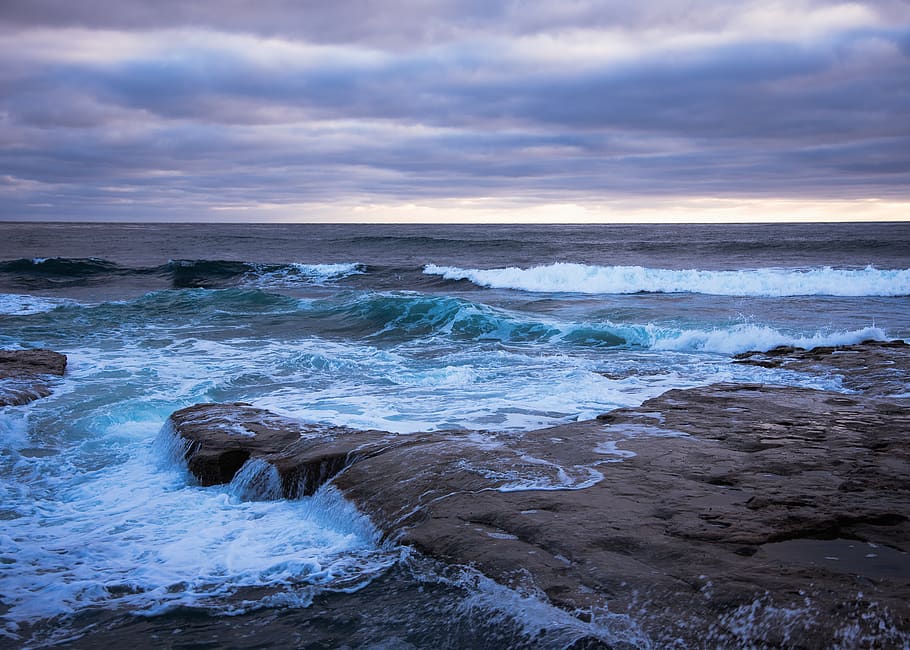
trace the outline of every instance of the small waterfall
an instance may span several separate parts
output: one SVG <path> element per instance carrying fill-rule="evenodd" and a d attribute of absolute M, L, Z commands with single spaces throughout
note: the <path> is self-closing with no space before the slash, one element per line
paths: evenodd
<path fill-rule="evenodd" d="M 152 444 L 152 452 L 153 456 L 161 466 L 165 468 L 187 470 L 186 461 L 188 452 L 192 443 L 178 434 L 170 418 L 168 418 L 162 426 Z"/>
<path fill-rule="evenodd" d="M 250 501 L 257 501 L 276 500 L 284 498 L 281 479 L 276 467 L 261 459 L 255 458 L 249 460 L 238 470 L 228 487 L 228 493 L 241 500 Z"/>

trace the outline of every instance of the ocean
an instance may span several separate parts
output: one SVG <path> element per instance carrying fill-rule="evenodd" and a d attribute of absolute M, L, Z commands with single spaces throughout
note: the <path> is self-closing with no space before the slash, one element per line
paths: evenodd
<path fill-rule="evenodd" d="M 0 349 L 48 348 L 68 355 L 68 374 L 53 383 L 53 395 L 24 406 L 0 407 L 0 647 L 131 645 L 166 647 L 338 647 L 435 648 L 567 647 L 589 633 L 647 648 L 659 645 L 636 631 L 635 619 L 582 621 L 527 594 L 514 593 L 465 568 L 442 566 L 383 540 L 371 523 L 329 488 L 298 500 L 270 499 L 239 484 L 200 488 L 167 452 L 162 426 L 170 412 L 200 402 L 245 402 L 308 422 L 403 433 L 456 429 L 520 432 L 588 418 L 680 388 L 735 381 L 843 390 L 840 378 L 731 363 L 732 354 L 787 345 L 810 347 L 910 337 L 910 224 L 518 226 L 514 225 L 0 224 Z"/>

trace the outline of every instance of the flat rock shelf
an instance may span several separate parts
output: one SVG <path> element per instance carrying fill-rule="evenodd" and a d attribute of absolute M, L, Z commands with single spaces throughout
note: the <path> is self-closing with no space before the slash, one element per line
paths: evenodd
<path fill-rule="evenodd" d="M 329 482 L 371 519 L 388 540 L 410 546 L 435 560 L 472 567 L 502 584 L 533 593 L 584 620 L 605 612 L 630 615 L 657 644 L 782 646 L 787 647 L 904 646 L 910 637 L 910 399 L 906 396 L 910 351 L 902 342 L 872 343 L 809 352 L 793 349 L 743 355 L 735 362 L 792 364 L 798 371 L 844 374 L 853 392 L 728 383 L 670 391 L 635 408 L 619 409 L 594 419 L 529 432 L 447 431 L 404 435 L 308 425 L 244 404 L 200 404 L 173 413 L 167 425 L 191 471 L 201 484 L 228 483 L 251 461 L 275 475 L 276 496 L 292 498 L 307 495 Z"/>

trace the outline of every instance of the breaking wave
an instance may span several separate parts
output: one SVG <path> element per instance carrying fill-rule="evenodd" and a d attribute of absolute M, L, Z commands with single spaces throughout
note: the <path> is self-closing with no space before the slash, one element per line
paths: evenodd
<path fill-rule="evenodd" d="M 323 284 L 336 281 L 349 276 L 366 272 L 365 265 L 357 263 L 315 264 L 291 263 L 287 264 L 277 264 L 208 260 L 172 260 L 162 269 L 171 276 L 173 288 L 182 288 L 216 286 L 233 280 L 240 284 L 267 288 L 288 287 L 310 284 Z"/>
<path fill-rule="evenodd" d="M 692 293 L 734 296 L 775 297 L 809 295 L 844 296 L 910 296 L 910 269 L 885 270 L 869 266 L 862 269 L 836 269 L 829 267 L 805 269 L 760 269 L 725 271 L 659 269 L 636 266 L 601 266 L 570 263 L 555 263 L 525 269 L 514 267 L 491 269 L 466 269 L 429 264 L 424 267 L 424 274 L 441 276 L 449 280 L 468 280 L 483 287 L 539 292 L 556 292 L 598 294 L 663 293 Z"/>
<path fill-rule="evenodd" d="M 52 311 L 58 307 L 66 305 L 76 305 L 76 301 L 63 298 L 54 298 L 16 294 L 10 294 L 0 293 L 0 315 L 12 315 L 19 316 L 28 315 Z"/>
<path fill-rule="evenodd" d="M 782 345 L 806 348 L 855 344 L 867 340 L 889 340 L 885 330 L 872 326 L 848 330 L 827 329 L 810 332 L 787 331 L 763 324 L 737 323 L 707 329 L 674 327 L 645 323 L 616 323 L 608 321 L 574 322 L 555 319 L 529 317 L 525 314 L 456 298 L 415 294 L 376 294 L 365 297 L 359 297 L 344 303 L 307 303 L 306 309 L 337 323 L 335 333 L 373 338 L 442 338 L 458 340 L 495 341 L 512 344 L 533 343 L 585 348 L 618 347 L 686 352 L 702 352 L 730 354 L 756 350 L 766 351 Z"/>
<path fill-rule="evenodd" d="M 321 284 L 333 282 L 347 277 L 366 273 L 366 266 L 359 263 L 313 264 L 293 263 L 285 265 L 253 265 L 253 270 L 249 275 L 256 286 L 264 287 L 291 286 L 298 284 Z"/>
<path fill-rule="evenodd" d="M 145 327 L 203 327 L 208 331 L 221 326 L 267 332 L 393 343 L 412 341 L 470 341 L 566 348 L 623 348 L 727 354 L 756 350 L 764 351 L 783 345 L 806 348 L 854 344 L 867 340 L 888 340 L 887 330 L 873 326 L 848 329 L 789 330 L 754 322 L 735 322 L 690 329 L 682 325 L 602 320 L 577 321 L 512 310 L 454 297 L 405 292 L 340 292 L 326 299 L 299 299 L 257 289 L 232 288 L 228 289 L 191 289 L 152 292 L 134 300 L 93 305 L 65 304 L 56 307 L 69 311 L 73 329 L 85 328 L 86 339 L 110 326 L 131 327 L 139 318 Z M 52 306 L 13 301 L 8 312 L 35 313 Z"/>
<path fill-rule="evenodd" d="M 736 354 L 749 351 L 767 351 L 780 346 L 790 346 L 808 349 L 823 346 L 840 346 L 854 344 L 869 340 L 888 340 L 886 333 L 881 328 L 871 327 L 851 330 L 805 334 L 787 333 L 769 326 L 749 324 L 743 324 L 730 327 L 707 330 L 693 329 L 671 330 L 648 326 L 651 336 L 650 349 L 686 352 L 696 352 L 700 351 L 724 354 Z"/>

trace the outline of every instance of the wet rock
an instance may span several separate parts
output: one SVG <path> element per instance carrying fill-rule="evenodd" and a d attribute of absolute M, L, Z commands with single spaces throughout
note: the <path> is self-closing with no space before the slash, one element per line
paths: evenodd
<path fill-rule="evenodd" d="M 851 539 L 874 555 L 873 544 L 898 550 L 900 563 L 910 564 L 910 494 L 907 434 L 910 429 L 910 410 L 896 416 L 891 402 L 831 408 L 827 392 L 723 385 L 671 393 L 598 422 L 585 422 L 532 432 L 508 444 L 507 451 L 472 448 L 462 443 L 420 450 L 425 471 L 417 475 L 396 449 L 353 466 L 333 480 L 350 498 L 401 541 L 439 559 L 473 565 L 505 584 L 542 590 L 552 602 L 571 611 L 608 606 L 612 612 L 634 613 L 644 605 L 654 618 L 651 634 L 660 634 L 673 621 L 702 621 L 705 626 L 767 597 L 767 608 L 804 608 L 808 598 L 817 621 L 804 620 L 814 631 L 801 638 L 808 646 L 828 644 L 813 637 L 830 625 L 843 625 L 836 612 L 860 593 L 890 609 L 904 633 L 910 632 L 909 587 L 905 580 L 884 578 L 860 561 L 844 568 L 844 561 L 790 562 L 762 551 L 765 544 L 795 539 Z M 734 627 L 716 630 L 717 641 L 734 641 Z M 601 475 L 594 485 L 586 485 L 585 472 Z M 839 487 L 852 480 L 852 492 Z M 525 480 L 503 476 L 511 471 Z"/>
<path fill-rule="evenodd" d="M 854 394 L 749 384 L 719 384 L 700 388 L 670 391 L 633 409 L 621 409 L 592 420 L 523 433 L 445 432 L 405 435 L 304 425 L 246 405 L 202 405 L 174 413 L 170 422 L 187 443 L 187 464 L 203 483 L 227 481 L 243 458 L 262 458 L 278 467 L 286 495 L 308 494 L 328 480 L 369 516 L 387 537 L 441 561 L 473 567 L 501 583 L 542 597 L 583 619 L 604 620 L 605 613 L 629 615 L 656 644 L 722 647 L 750 645 L 777 647 L 902 646 L 910 642 L 910 447 L 910 400 L 869 391 Z M 906 367 L 903 347 L 873 346 L 882 352 L 882 362 L 859 364 L 865 368 Z M 815 353 L 830 372 L 830 359 L 848 358 L 830 351 Z M 798 361 L 803 352 L 790 350 L 777 356 Z M 896 350 L 895 364 L 884 364 L 884 357 Z"/>
<path fill-rule="evenodd" d="M 63 376 L 67 360 L 65 355 L 45 349 L 34 349 L 32 350 L 0 350 L 0 406 L 21 405 L 50 394 L 51 390 L 47 383 L 50 376 Z"/>
<path fill-rule="evenodd" d="M 201 404 L 179 410 L 170 416 L 169 423 L 185 442 L 184 456 L 190 470 L 202 485 L 228 484 L 247 460 L 260 459 L 276 467 L 281 480 L 283 497 L 290 498 L 309 495 L 345 467 L 358 460 L 380 451 L 395 439 L 395 434 L 376 431 L 356 431 L 340 427 L 309 425 L 243 403 Z"/>
<path fill-rule="evenodd" d="M 770 368 L 781 368 L 814 374 L 839 375 L 845 388 L 867 394 L 884 396 L 906 394 L 910 385 L 910 345 L 901 340 L 887 341 L 870 340 L 859 344 L 833 347 L 818 347 L 809 350 L 782 345 L 767 352 L 747 352 L 734 356 L 734 362 Z"/>

